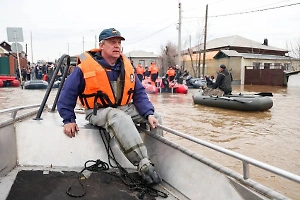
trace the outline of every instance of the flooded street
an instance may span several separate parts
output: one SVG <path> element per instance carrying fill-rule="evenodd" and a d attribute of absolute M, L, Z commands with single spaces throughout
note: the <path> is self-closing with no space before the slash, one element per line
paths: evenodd
<path fill-rule="evenodd" d="M 257 86 L 233 86 L 233 93 L 248 93 L 269 92 L 273 92 L 273 106 L 269 111 L 261 112 L 247 112 L 227 110 L 218 108 L 207 107 L 199 105 L 194 105 L 192 98 L 193 93 L 199 91 L 194 89 L 189 89 L 188 94 L 148 94 L 155 107 L 157 112 L 161 113 L 163 120 L 163 125 L 168 127 L 234 151 L 274 166 L 291 172 L 300 176 L 300 79 L 300 75 L 294 75 L 289 78 L 289 83 L 288 87 Z M 0 88 L 0 109 L 30 104 L 40 104 L 45 94 L 45 90 L 23 90 L 19 88 Z M 255 180 L 286 195 L 292 199 L 300 199 L 300 185 L 292 182 L 284 180 L 273 174 L 262 171 L 251 165 L 250 170 L 250 178 Z M 173 141 L 186 147 L 214 161 L 216 161 L 242 174 L 242 162 L 200 146 L 192 142 L 186 141 L 179 137 L 169 134 L 164 135 Z M 51 105 L 55 97 L 57 89 L 52 91 L 47 103 Z"/>

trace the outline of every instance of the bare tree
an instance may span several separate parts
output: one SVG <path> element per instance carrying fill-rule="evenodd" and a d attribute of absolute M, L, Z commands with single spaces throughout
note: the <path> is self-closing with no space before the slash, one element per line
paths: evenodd
<path fill-rule="evenodd" d="M 194 66 L 193 57 L 193 50 L 189 48 L 188 49 L 188 53 L 190 57 L 191 62 L 191 66 L 193 71 L 194 77 L 196 73 L 196 71 Z"/>
<path fill-rule="evenodd" d="M 290 43 L 290 44 L 289 46 L 287 43 L 287 49 L 290 49 L 288 55 L 293 58 L 291 59 L 295 61 L 291 63 L 295 64 L 293 65 L 295 66 L 292 66 L 293 70 L 300 70 L 300 38 L 299 38 L 294 42 L 296 43 Z M 288 47 L 290 46 L 290 48 Z"/>
<path fill-rule="evenodd" d="M 291 44 L 291 49 L 290 53 L 291 51 L 291 56 L 295 58 L 300 59 L 300 38 L 293 44 Z"/>
<path fill-rule="evenodd" d="M 175 66 L 176 60 L 177 50 L 177 46 L 171 42 L 169 41 L 165 46 L 161 46 L 161 49 L 160 58 L 162 62 L 161 70 L 160 71 L 160 75 L 164 75 L 169 67 L 171 66 Z"/>

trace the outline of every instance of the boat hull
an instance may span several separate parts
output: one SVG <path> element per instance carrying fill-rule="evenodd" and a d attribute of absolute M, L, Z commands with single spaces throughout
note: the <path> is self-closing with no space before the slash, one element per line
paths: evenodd
<path fill-rule="evenodd" d="M 31 81 L 26 81 L 24 84 L 24 89 L 47 89 L 48 85 L 48 82 L 41 80 L 29 80 Z"/>
<path fill-rule="evenodd" d="M 273 102 L 271 98 L 269 97 L 262 96 L 258 95 L 242 94 L 238 94 L 228 95 L 220 97 L 216 96 L 204 96 L 203 97 L 202 92 L 198 92 L 193 95 L 193 98 L 194 104 L 197 104 L 206 106 L 215 107 L 234 110 L 245 111 L 264 111 L 268 110 L 273 107 Z"/>
<path fill-rule="evenodd" d="M 20 83 L 15 76 L 5 75 L 0 75 L 0 87 L 19 87 L 20 85 Z"/>
<path fill-rule="evenodd" d="M 165 87 L 161 84 L 158 82 L 156 82 L 156 84 L 157 86 L 149 84 L 148 82 L 143 82 L 143 85 L 145 89 L 146 93 L 150 94 L 163 93 L 176 93 L 187 94 L 188 92 L 188 86 L 187 86 L 184 84 L 178 84 L 178 83 L 170 85 L 170 87 Z"/>
<path fill-rule="evenodd" d="M 201 78 L 193 78 L 192 76 L 188 76 L 185 80 L 185 84 L 189 87 L 187 88 L 194 88 L 198 89 L 202 87 L 203 86 L 207 86 L 207 83 L 205 79 Z"/>

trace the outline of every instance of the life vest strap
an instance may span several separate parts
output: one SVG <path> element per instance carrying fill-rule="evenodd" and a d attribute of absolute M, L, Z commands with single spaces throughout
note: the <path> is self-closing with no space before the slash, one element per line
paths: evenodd
<path fill-rule="evenodd" d="M 130 101 L 132 94 L 133 96 L 134 91 L 131 87 L 128 92 L 128 97 L 126 103 L 127 104 L 129 103 L 129 99 Z"/>
<path fill-rule="evenodd" d="M 97 109 L 99 108 L 99 104 L 97 102 L 98 98 L 101 101 L 102 105 L 103 108 L 110 107 L 117 108 L 117 105 L 112 103 L 109 98 L 107 94 L 106 94 L 101 91 L 97 91 L 97 92 L 94 99 L 94 107 L 93 114 L 96 115 L 97 113 Z"/>

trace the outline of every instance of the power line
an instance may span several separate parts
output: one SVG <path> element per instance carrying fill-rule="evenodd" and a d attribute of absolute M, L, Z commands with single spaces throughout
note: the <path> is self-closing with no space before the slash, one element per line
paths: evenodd
<path fill-rule="evenodd" d="M 298 3 L 291 4 L 280 6 L 274 7 L 262 9 L 259 9 L 250 11 L 246 11 L 234 13 L 224 14 L 219 15 L 207 16 L 210 17 L 220 17 L 229 16 L 236 15 L 245 14 L 257 12 L 260 12 L 268 10 L 277 9 L 287 7 L 298 5 L 300 4 L 300 2 Z M 200 19 L 205 17 L 185 17 L 187 19 L 189 18 Z"/>
<path fill-rule="evenodd" d="M 298 5 L 300 4 L 300 2 L 298 3 L 291 4 L 280 6 L 274 7 L 262 9 L 255 10 L 242 12 L 227 14 L 218 15 L 210 16 L 208 17 L 217 17 L 228 16 L 241 14 L 245 14 L 257 12 L 261 12 L 263 11 L 275 9 L 287 7 L 291 6 Z"/>
<path fill-rule="evenodd" d="M 292 1 L 290 0 L 284 0 L 286 1 L 282 1 L 274 3 L 269 4 L 256 7 L 254 7 L 241 11 L 242 12 L 247 11 L 245 10 L 250 10 L 257 9 L 265 7 L 273 6 L 277 4 L 281 4 L 288 1 Z"/>

